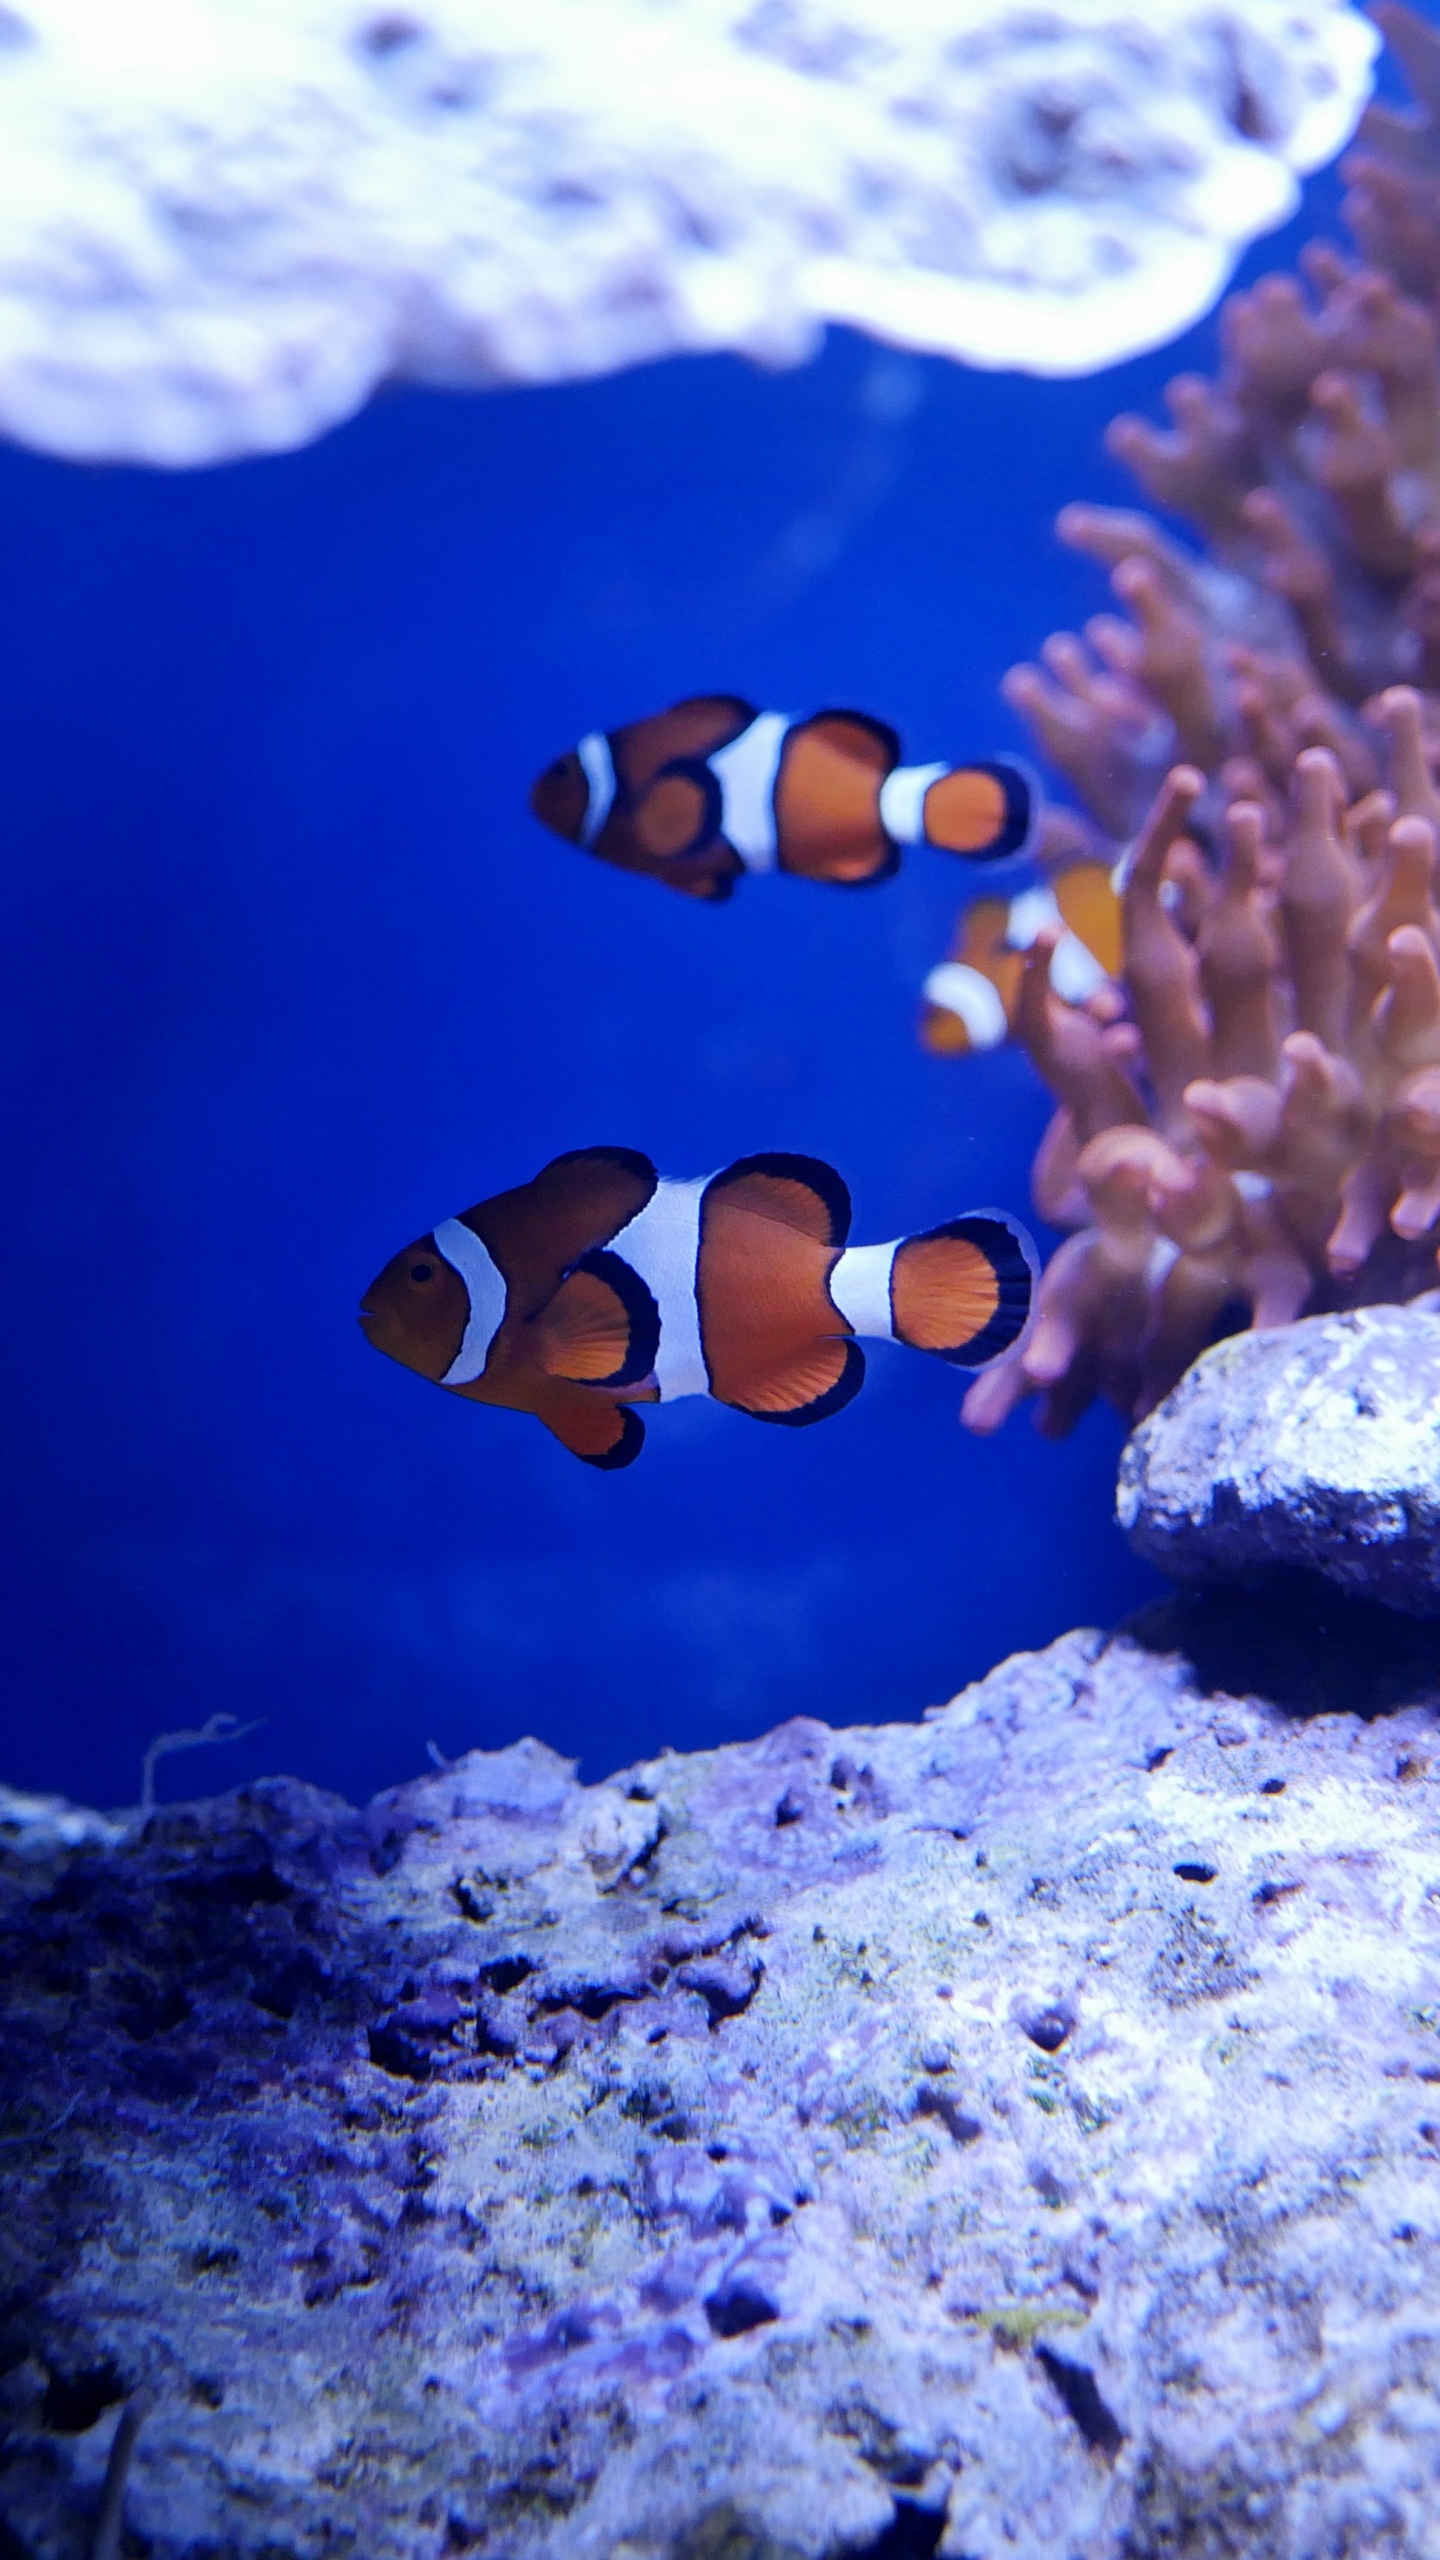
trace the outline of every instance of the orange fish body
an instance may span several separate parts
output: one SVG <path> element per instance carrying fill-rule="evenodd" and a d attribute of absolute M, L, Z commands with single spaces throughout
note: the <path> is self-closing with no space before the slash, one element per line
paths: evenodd
<path fill-rule="evenodd" d="M 1047 885 L 1029 887 L 1008 901 L 992 896 L 975 901 L 963 911 L 951 955 L 925 979 L 919 1037 L 932 1054 L 954 1056 L 999 1046 L 1013 1029 L 1026 953 L 1045 927 L 1062 929 L 1050 970 L 1052 988 L 1065 1000 L 1080 1004 L 1122 975 L 1120 897 L 1106 865 L 1082 860 L 1058 872 Z"/>
<path fill-rule="evenodd" d="M 756 709 L 738 696 L 688 698 L 660 715 L 605 733 L 593 732 L 548 768 L 533 788 L 534 814 L 561 836 L 619 867 L 652 876 L 693 897 L 727 898 L 744 872 L 780 871 L 836 885 L 864 885 L 891 875 L 906 844 L 926 843 L 983 862 L 1014 854 L 1030 841 L 1037 791 L 1026 769 L 1003 760 L 960 767 L 902 765 L 899 738 L 886 724 L 854 711 L 824 711 L 802 720 Z"/>
<path fill-rule="evenodd" d="M 446 1221 L 391 1260 L 364 1297 L 361 1321 L 377 1349 L 469 1400 L 534 1413 L 574 1454 L 603 1469 L 628 1465 L 644 1442 L 639 1406 L 702 1392 L 758 1419 L 798 1426 L 822 1420 L 852 1400 L 865 1376 L 857 1335 L 898 1340 L 966 1368 L 983 1367 L 1013 1345 L 1028 1322 L 1037 1259 L 1025 1230 L 997 1212 L 973 1212 L 925 1234 L 874 1247 L 847 1247 L 851 1201 L 841 1177 L 818 1159 L 788 1154 L 753 1155 L 708 1178 L 672 1182 L 632 1150 L 600 1146 L 557 1158 L 532 1181 Z"/>

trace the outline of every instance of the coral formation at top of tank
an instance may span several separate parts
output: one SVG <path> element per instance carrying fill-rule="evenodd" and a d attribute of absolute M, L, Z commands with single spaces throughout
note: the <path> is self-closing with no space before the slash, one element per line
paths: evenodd
<path fill-rule="evenodd" d="M 61 455 L 182 466 L 297 446 L 347 416 L 389 377 L 464 385 L 560 380 L 681 351 L 729 349 L 781 364 L 810 354 L 826 321 L 848 321 L 908 347 L 1055 375 L 1082 373 L 1167 340 L 1210 306 L 1243 246 L 1294 209 L 1298 177 L 1341 149 L 1369 93 L 1375 30 L 1342 0 L 1053 0 L 427 0 L 423 9 L 339 0 L 142 0 L 110 14 L 86 0 L 7 0 L 0 12 L 0 431 Z"/>

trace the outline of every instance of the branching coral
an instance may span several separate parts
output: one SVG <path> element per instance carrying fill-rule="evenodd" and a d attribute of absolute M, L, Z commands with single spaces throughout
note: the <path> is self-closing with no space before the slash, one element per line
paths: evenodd
<path fill-rule="evenodd" d="M 1367 264 L 1316 245 L 1300 278 L 1272 276 L 1224 307 L 1220 378 L 1172 382 L 1168 428 L 1123 416 L 1107 438 L 1154 505 L 1193 523 L 1206 548 L 1194 553 L 1149 515 L 1080 504 L 1063 511 L 1059 532 L 1108 571 L 1116 606 L 1009 674 L 1004 690 L 1087 815 L 1063 814 L 1049 850 L 1060 910 L 1024 923 L 966 925 L 963 958 L 988 979 L 1058 1105 L 1034 1167 L 1036 1207 L 1071 1233 L 1045 1272 L 1032 1335 L 970 1391 L 964 1419 L 983 1432 L 1036 1392 L 1042 1430 L 1063 1433 L 1098 1394 L 1132 1418 L 1149 1410 L 1217 1331 L 1433 1289 L 1440 1236 L 1440 784 L 1440 35 L 1396 5 L 1376 11 L 1420 103 L 1412 115 L 1372 109 L 1347 170 L 1349 220 Z M 1092 882 L 1115 866 L 1120 952 L 1088 988 L 1063 958 L 1082 869 Z M 943 970 L 931 979 L 927 1035 L 933 1047 L 976 1045 L 963 1030 L 946 1036 Z"/>

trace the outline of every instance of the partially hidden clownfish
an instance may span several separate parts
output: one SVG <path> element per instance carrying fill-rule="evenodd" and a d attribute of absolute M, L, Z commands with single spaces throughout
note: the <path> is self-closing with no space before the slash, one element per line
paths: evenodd
<path fill-rule="evenodd" d="M 921 1041 L 935 1055 L 958 1055 L 993 1048 L 1004 1042 L 1014 1027 L 1025 957 L 1041 931 L 1058 927 L 1060 936 L 1050 963 L 1050 984 L 1063 1001 L 1082 1005 L 1120 979 L 1123 966 L 1120 895 L 1110 868 L 1100 862 L 1081 861 L 1007 900 L 992 897 L 976 900 L 962 912 L 950 957 L 930 971 L 922 986 Z"/>
<path fill-rule="evenodd" d="M 803 719 L 763 710 L 734 695 L 685 699 L 662 714 L 603 733 L 594 731 L 550 766 L 532 789 L 533 812 L 564 839 L 622 868 L 646 874 L 698 899 L 725 899 L 744 873 L 782 872 L 835 885 L 858 886 L 884 879 L 897 869 L 903 847 L 923 842 L 982 863 L 1017 854 L 1029 844 L 1036 823 L 1039 787 L 1023 765 L 1002 759 L 965 765 L 902 765 L 899 737 L 887 724 L 854 711 L 823 711 Z"/>
<path fill-rule="evenodd" d="M 1015 1344 L 1029 1318 L 1038 1257 L 1025 1230 L 1000 1212 L 974 1212 L 893 1244 L 847 1247 L 852 1205 L 844 1182 L 826 1163 L 800 1154 L 756 1154 L 699 1180 L 664 1180 L 644 1154 L 604 1145 L 561 1155 L 528 1182 L 443 1221 L 388 1263 L 362 1301 L 361 1321 L 373 1345 L 422 1376 L 474 1401 L 536 1414 L 574 1455 L 608 1470 L 631 1463 L 644 1441 L 638 1406 L 703 1393 L 763 1421 L 802 1426 L 828 1418 L 859 1393 L 866 1367 L 856 1336 L 901 1341 L 968 1369 L 984 1366 Z"/>

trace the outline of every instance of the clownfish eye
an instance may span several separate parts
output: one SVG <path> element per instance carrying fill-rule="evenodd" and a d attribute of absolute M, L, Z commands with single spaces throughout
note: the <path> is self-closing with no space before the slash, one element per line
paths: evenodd
<path fill-rule="evenodd" d="M 434 1276 L 434 1265 L 427 1261 L 417 1261 L 410 1266 L 409 1277 L 415 1283 L 428 1283 Z"/>

